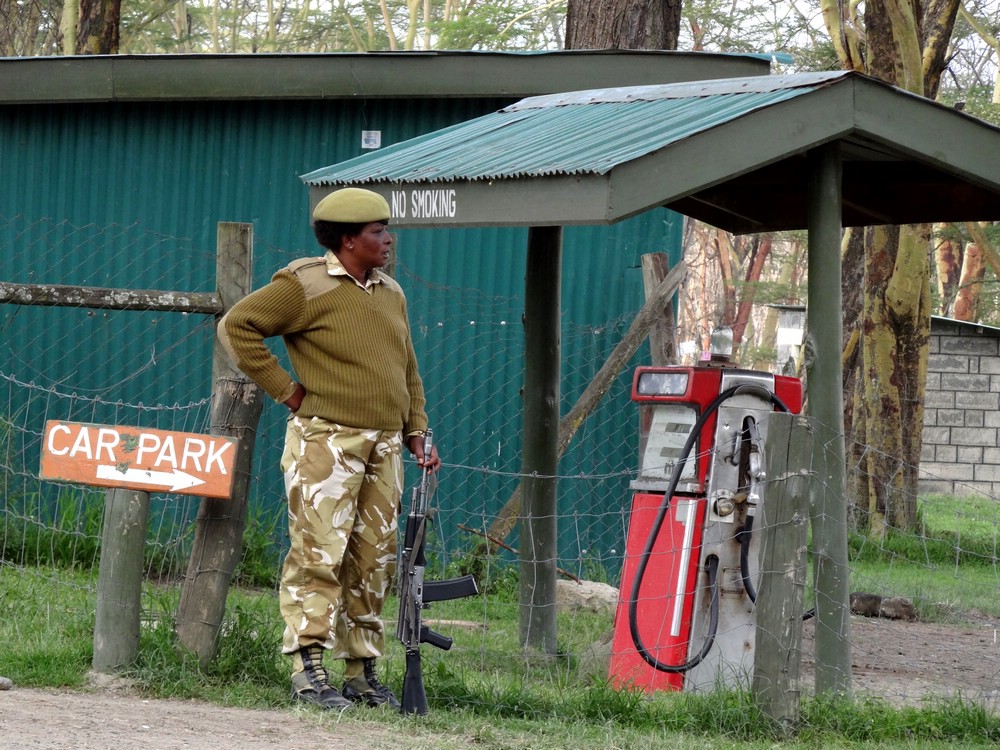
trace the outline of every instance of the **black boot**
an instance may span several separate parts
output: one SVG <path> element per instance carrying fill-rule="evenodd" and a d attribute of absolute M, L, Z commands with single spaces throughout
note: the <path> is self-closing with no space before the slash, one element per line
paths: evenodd
<path fill-rule="evenodd" d="M 326 670 L 322 667 L 323 647 L 316 645 L 303 647 L 299 650 L 298 655 L 302 661 L 303 670 L 293 673 L 291 680 L 292 691 L 291 696 L 293 700 L 314 704 L 326 709 L 341 711 L 352 706 L 351 701 L 346 699 L 338 690 L 329 684 Z"/>
<path fill-rule="evenodd" d="M 346 681 L 341 691 L 344 698 L 357 703 L 363 703 L 370 707 L 376 707 L 387 706 L 396 710 L 400 710 L 400 704 L 389 688 L 382 684 L 376 675 L 374 658 L 363 659 L 363 673 Z"/>

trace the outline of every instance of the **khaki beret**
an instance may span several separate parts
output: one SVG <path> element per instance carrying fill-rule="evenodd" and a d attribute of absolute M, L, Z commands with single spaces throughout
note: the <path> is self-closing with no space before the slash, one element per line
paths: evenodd
<path fill-rule="evenodd" d="M 330 193 L 317 204 L 313 212 L 313 219 L 325 221 L 345 223 L 366 223 L 380 221 L 388 221 L 390 217 L 390 209 L 386 200 L 378 194 L 369 190 L 357 188 L 344 188 Z"/>

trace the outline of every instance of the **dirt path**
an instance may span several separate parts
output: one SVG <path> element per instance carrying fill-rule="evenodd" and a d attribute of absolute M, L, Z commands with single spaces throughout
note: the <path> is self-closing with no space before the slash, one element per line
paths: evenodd
<path fill-rule="evenodd" d="M 372 747 L 355 742 L 359 733 L 358 722 L 337 724 L 304 709 L 274 710 L 254 710 L 220 707 L 196 701 L 146 699 L 114 691 L 75 692 L 16 688 L 0 693 L 0 748 L 7 750 L 227 750 L 273 750 L 277 747 L 326 747 L 333 748 Z M 382 731 L 374 725 L 364 730 L 377 737 Z"/>
<path fill-rule="evenodd" d="M 337 722 L 330 715 L 293 706 L 286 710 L 252 710 L 220 707 L 195 701 L 145 699 L 121 691 L 96 689 L 86 693 L 16 688 L 0 692 L 0 750 L 234 750 L 272 750 L 276 747 L 330 747 L 372 750 L 397 746 L 387 726 L 353 718 Z M 1000 713 L 1000 623 L 986 618 L 970 626 L 952 626 L 852 617 L 853 684 L 856 695 L 875 695 L 898 705 L 919 705 L 927 698 L 960 694 Z M 812 685 L 815 625 L 810 622 L 804 627 L 803 683 Z M 436 747 L 435 738 L 407 734 L 408 747 Z"/>
<path fill-rule="evenodd" d="M 884 699 L 895 705 L 921 706 L 928 698 L 949 697 L 959 695 L 985 705 L 995 712 L 1000 712 L 1000 622 L 984 618 L 965 626 L 944 625 L 852 616 L 852 685 L 856 696 L 870 695 Z M 803 673 L 806 685 L 811 685 L 814 665 L 812 656 L 815 643 L 815 621 L 807 621 L 803 635 Z"/>

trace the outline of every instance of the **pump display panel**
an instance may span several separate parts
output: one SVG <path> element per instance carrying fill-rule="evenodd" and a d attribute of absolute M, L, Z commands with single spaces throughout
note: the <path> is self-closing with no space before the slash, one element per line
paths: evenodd
<path fill-rule="evenodd" d="M 658 404 L 641 406 L 640 449 L 640 467 L 637 481 L 646 483 L 653 482 L 665 483 L 669 481 L 681 456 L 685 444 L 698 415 L 695 409 L 688 406 L 677 404 Z M 696 456 L 690 456 L 685 462 L 680 474 L 680 480 L 694 480 L 696 472 Z"/>

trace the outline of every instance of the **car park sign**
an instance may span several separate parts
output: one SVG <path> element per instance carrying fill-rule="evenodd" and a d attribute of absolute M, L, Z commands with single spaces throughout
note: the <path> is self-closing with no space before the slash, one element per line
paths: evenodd
<path fill-rule="evenodd" d="M 40 478 L 93 485 L 229 499 L 231 493 L 234 467 L 238 440 L 231 437 L 52 420 L 46 423 L 42 449 Z"/>

